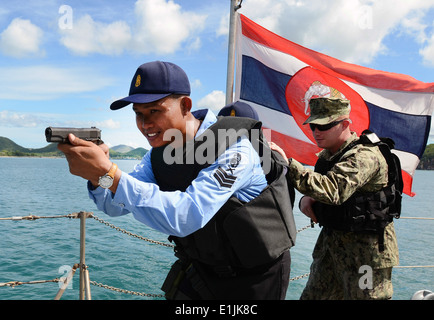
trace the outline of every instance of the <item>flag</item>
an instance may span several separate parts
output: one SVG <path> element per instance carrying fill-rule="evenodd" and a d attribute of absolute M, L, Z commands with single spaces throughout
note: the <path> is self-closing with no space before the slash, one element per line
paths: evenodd
<path fill-rule="evenodd" d="M 236 38 L 236 63 L 235 100 L 240 100 L 250 104 L 256 111 L 265 128 L 269 129 L 271 133 L 269 139 L 283 148 L 287 155 L 307 165 L 315 165 L 317 158 L 316 154 L 320 151 L 308 126 L 301 124 L 307 119 L 309 112 L 308 103 L 310 98 L 320 96 L 345 98 L 351 101 L 351 130 L 360 135 L 363 130 L 369 129 L 380 137 L 390 137 L 396 142 L 393 152 L 400 158 L 403 173 L 404 191 L 407 195 L 415 196 L 411 189 L 414 173 L 426 146 L 431 124 L 431 117 L 434 107 L 434 83 L 424 83 L 406 75 L 376 70 L 344 62 L 301 46 L 275 34 L 242 15 L 238 15 Z"/>

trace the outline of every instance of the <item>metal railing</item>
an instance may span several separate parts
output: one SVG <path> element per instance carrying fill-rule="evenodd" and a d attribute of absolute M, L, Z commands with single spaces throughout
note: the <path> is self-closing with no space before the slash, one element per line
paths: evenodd
<path fill-rule="evenodd" d="M 124 229 L 120 228 L 97 217 L 91 212 L 80 211 L 73 214 L 52 216 L 38 216 L 34 215 L 22 216 L 17 216 L 6 218 L 0 218 L 0 221 L 5 220 L 20 221 L 27 220 L 32 221 L 40 219 L 68 218 L 73 219 L 80 219 L 80 262 L 73 265 L 73 266 L 66 276 L 60 279 L 29 281 L 25 282 L 19 281 L 11 281 L 4 283 L 0 283 L 0 287 L 8 286 L 13 287 L 25 284 L 36 284 L 54 282 L 62 282 L 54 300 L 59 300 L 62 296 L 65 290 L 71 282 L 75 273 L 79 268 L 79 300 L 91 300 L 91 294 L 90 285 L 96 286 L 118 292 L 140 296 L 155 297 L 164 297 L 164 294 L 153 294 L 137 292 L 118 288 L 107 285 L 90 280 L 89 269 L 85 263 L 86 247 L 86 219 L 91 218 L 115 230 L 141 240 L 167 247 L 175 247 L 171 244 L 153 240 L 130 232 Z M 396 266 L 393 268 L 434 268 L 434 265 L 424 265 L 422 266 Z M 289 279 L 289 281 L 295 281 L 309 276 L 309 272 Z M 313 223 L 297 230 L 297 233 L 313 227 Z M 406 219 L 415 219 L 434 220 L 434 218 L 406 217 Z"/>

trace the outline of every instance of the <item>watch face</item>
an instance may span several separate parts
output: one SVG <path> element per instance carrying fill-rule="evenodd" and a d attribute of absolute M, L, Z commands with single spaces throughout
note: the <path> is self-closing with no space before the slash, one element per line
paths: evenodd
<path fill-rule="evenodd" d="M 113 178 L 107 175 L 105 175 L 99 178 L 99 185 L 103 188 L 110 188 L 112 186 L 113 182 Z"/>

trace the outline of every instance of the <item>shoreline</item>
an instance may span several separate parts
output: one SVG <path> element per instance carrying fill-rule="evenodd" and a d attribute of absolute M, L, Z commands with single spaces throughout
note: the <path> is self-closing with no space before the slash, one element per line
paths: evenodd
<path fill-rule="evenodd" d="M 63 159 L 66 157 L 62 156 L 29 156 L 6 156 L 0 155 L 0 158 L 24 158 L 43 159 Z M 132 158 L 126 157 L 128 158 L 120 158 L 116 157 L 114 158 L 110 157 L 110 159 L 121 160 L 139 160 L 139 161 L 143 158 Z M 418 168 L 415 170 L 420 171 L 434 171 L 434 169 L 422 169 Z"/>
<path fill-rule="evenodd" d="M 23 158 L 42 159 L 63 159 L 66 157 L 64 156 L 6 156 L 0 155 L 0 158 Z M 139 161 L 143 158 L 132 158 L 128 157 L 122 158 L 123 157 L 117 158 L 119 157 L 113 157 L 115 158 L 110 157 L 110 159 L 121 160 L 137 160 Z"/>
<path fill-rule="evenodd" d="M 0 158 L 60 158 L 58 159 L 62 158 L 66 158 L 63 156 L 64 157 L 60 156 L 29 156 L 31 155 L 27 156 L 8 156 L 0 155 Z"/>

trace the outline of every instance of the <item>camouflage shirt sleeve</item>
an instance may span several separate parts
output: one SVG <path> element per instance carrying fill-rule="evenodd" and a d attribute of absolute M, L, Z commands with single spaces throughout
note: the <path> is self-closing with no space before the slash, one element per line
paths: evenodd
<path fill-rule="evenodd" d="M 339 205 L 345 202 L 355 191 L 368 192 L 378 191 L 387 184 L 387 164 L 377 146 L 366 146 L 359 144 L 345 153 L 326 175 L 314 172 L 313 169 L 307 168 L 300 163 L 293 159 L 289 167 L 289 177 L 298 191 L 317 200 L 328 204 Z M 327 158 L 327 152 L 322 151 L 318 156 Z M 341 150 L 348 144 L 348 140 L 341 148 Z M 357 138 L 354 133 L 351 141 Z M 333 156 L 340 156 L 339 151 Z"/>

